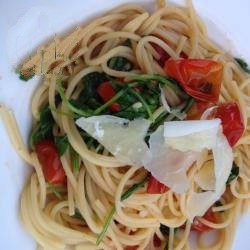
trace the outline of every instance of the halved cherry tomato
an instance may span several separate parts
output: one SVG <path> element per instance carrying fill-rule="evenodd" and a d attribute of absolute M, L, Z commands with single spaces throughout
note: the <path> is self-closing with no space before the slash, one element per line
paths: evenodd
<path fill-rule="evenodd" d="M 100 96 L 105 103 L 109 101 L 110 99 L 116 95 L 115 91 L 110 82 L 104 82 L 98 86 L 97 91 Z M 109 109 L 114 112 L 119 112 L 120 110 L 120 104 L 116 102 L 115 102 L 110 105 L 109 104 Z"/>
<path fill-rule="evenodd" d="M 231 147 L 235 145 L 242 135 L 244 131 L 244 122 L 243 117 L 239 108 L 236 102 L 230 102 L 232 103 L 221 104 L 218 108 L 216 112 L 216 117 L 221 119 L 223 130 L 224 135 L 226 136 L 228 141 L 231 146 Z"/>
<path fill-rule="evenodd" d="M 53 141 L 49 140 L 45 140 L 38 142 L 35 146 L 35 150 L 37 154 L 38 159 L 41 164 L 45 179 L 48 183 L 55 184 L 64 184 L 66 180 L 66 176 L 56 147 Z"/>
<path fill-rule="evenodd" d="M 162 67 L 164 67 L 165 61 L 170 58 L 170 57 L 164 49 L 157 44 L 155 43 L 150 43 L 159 55 L 161 57 L 157 60 L 158 64 Z"/>
<path fill-rule="evenodd" d="M 147 188 L 147 193 L 154 194 L 161 194 L 166 192 L 170 189 L 167 186 L 161 183 L 152 176 L 150 176 L 150 177 Z"/>
<path fill-rule="evenodd" d="M 191 230 L 197 231 L 200 232 L 204 232 L 214 230 L 214 229 L 207 226 L 200 222 L 198 218 L 195 218 L 194 221 L 191 226 Z M 211 222 L 216 223 L 217 221 L 217 219 L 214 212 L 213 213 L 212 209 L 209 209 L 202 218 L 203 218 Z"/>
<path fill-rule="evenodd" d="M 205 111 L 206 110 L 211 107 L 215 105 L 214 104 L 210 102 L 208 102 L 196 101 L 192 106 L 188 112 L 187 115 L 186 119 L 189 120 L 200 120 L 200 119 L 202 115 Z"/>
<path fill-rule="evenodd" d="M 221 63 L 210 60 L 200 59 L 180 59 L 176 60 L 170 59 L 165 62 L 165 66 L 164 68 L 167 75 L 173 78 L 178 81 L 185 91 L 191 96 L 198 100 L 205 102 L 210 102 L 217 103 L 219 98 L 220 91 L 222 78 L 223 66 Z"/>

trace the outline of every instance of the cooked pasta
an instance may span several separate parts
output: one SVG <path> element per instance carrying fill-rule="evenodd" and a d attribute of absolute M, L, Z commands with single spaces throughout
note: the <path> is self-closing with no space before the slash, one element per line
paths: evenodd
<path fill-rule="evenodd" d="M 249 74 L 243 71 L 235 59 L 208 38 L 205 26 L 188 0 L 186 7 L 179 7 L 157 0 L 156 10 L 152 13 L 137 5 L 128 4 L 116 8 L 99 18 L 94 19 L 84 27 L 77 27 L 74 31 L 63 38 L 57 38 L 40 48 L 21 68 L 21 75 L 28 77 L 34 74 L 44 76 L 32 98 L 31 109 L 34 125 L 30 140 L 30 150 L 23 142 L 13 113 L 4 105 L 0 105 L 0 113 L 12 143 L 19 155 L 34 169 L 22 192 L 20 209 L 21 219 L 26 229 L 35 239 L 39 249 L 74 249 L 78 250 L 103 249 L 170 249 L 193 249 L 189 239 L 192 230 L 198 231 L 197 249 L 230 249 L 240 214 L 247 212 L 250 195 L 250 154 L 249 141 L 250 95 Z M 166 112 L 165 105 L 158 102 L 160 95 L 156 75 L 165 79 L 170 75 L 163 63 L 167 60 L 177 61 L 191 59 L 210 60 L 222 66 L 222 79 L 218 105 L 234 101 L 238 106 L 243 118 L 244 133 L 232 148 L 234 164 L 225 191 L 211 207 L 205 216 L 196 216 L 193 222 L 189 219 L 188 202 L 192 193 L 202 191 L 195 179 L 197 174 L 206 164 L 211 163 L 207 168 L 212 168 L 215 161 L 210 151 L 206 149 L 197 161 L 187 170 L 187 178 L 190 184 L 186 192 L 179 192 L 165 186 L 158 192 L 148 192 L 149 182 L 148 171 L 142 165 L 139 167 L 126 164 L 92 134 L 80 128 L 76 120 L 80 118 L 102 115 L 111 115 L 132 121 L 139 114 L 120 110 L 126 105 L 119 98 L 127 98 L 138 99 L 131 106 L 135 110 L 146 109 L 141 112 L 143 118 L 151 123 L 157 120 L 164 113 L 163 121 L 182 120 L 190 114 L 195 97 L 182 86 L 180 97 L 170 85 L 165 90 L 166 96 L 170 109 Z M 102 96 L 96 77 L 105 83 L 114 81 L 114 85 L 107 85 L 112 93 L 109 97 Z M 151 92 L 147 96 L 140 93 L 140 88 L 151 90 L 137 84 L 145 84 L 146 80 L 156 88 L 156 100 Z M 205 234 L 212 229 L 218 234 L 213 242 L 207 243 Z M 183 113 L 182 100 L 189 93 L 193 99 L 187 99 L 188 109 Z M 50 160 L 52 170 L 46 170 L 43 165 Z M 94 85 L 86 95 L 87 81 Z M 41 152 L 51 152 L 41 158 Z M 48 144 L 49 140 L 55 141 L 57 152 L 54 143 Z M 129 92 L 123 88 L 131 85 Z M 151 132 L 155 132 L 158 123 Z M 210 91 L 210 85 L 205 87 Z M 40 144 L 45 139 L 46 144 Z M 99 98 L 94 97 L 99 93 Z M 153 104 L 154 99 L 157 105 Z"/>

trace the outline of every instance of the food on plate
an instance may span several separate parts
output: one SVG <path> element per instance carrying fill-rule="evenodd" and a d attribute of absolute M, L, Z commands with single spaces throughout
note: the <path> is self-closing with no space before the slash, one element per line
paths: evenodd
<path fill-rule="evenodd" d="M 239 215 L 246 210 L 250 196 L 249 183 L 249 111 L 250 103 L 249 70 L 245 62 L 226 53 L 208 38 L 205 27 L 189 0 L 186 7 L 179 7 L 157 0 L 157 10 L 151 12 L 138 5 L 123 5 L 92 21 L 84 27 L 79 27 L 66 37 L 55 40 L 41 48 L 27 61 L 23 63 L 19 71 L 20 79 L 27 80 L 36 75 L 42 75 L 42 81 L 32 97 L 31 110 L 33 118 L 33 125 L 28 145 L 24 144 L 12 112 L 2 104 L 0 112 L 12 142 L 18 153 L 34 169 L 21 195 L 20 213 L 24 226 L 35 239 L 40 249 L 170 249 L 191 249 L 190 235 L 196 231 L 198 249 L 231 249 Z M 219 235 L 214 242 L 207 243 L 204 236 L 212 230 Z"/>

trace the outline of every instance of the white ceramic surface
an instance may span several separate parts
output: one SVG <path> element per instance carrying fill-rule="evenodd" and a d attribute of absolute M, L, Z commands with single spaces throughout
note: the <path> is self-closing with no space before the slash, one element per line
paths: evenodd
<path fill-rule="evenodd" d="M 128 2 L 124 0 L 73 0 L 69 1 L 65 0 L 38 0 L 34 1 L 30 0 L 0 0 L 0 102 L 8 105 L 15 113 L 24 140 L 26 143 L 30 128 L 31 117 L 29 105 L 31 96 L 39 81 L 38 76 L 26 83 L 19 80 L 14 70 L 17 65 L 43 42 L 57 34 L 58 35 L 82 23 L 86 22 L 88 18 L 99 14 L 122 3 Z M 32 238 L 24 230 L 20 222 L 18 213 L 19 207 L 19 196 L 30 169 L 16 154 L 11 145 L 2 123 L 0 120 L 0 249 L 11 250 L 21 249 L 22 250 L 31 250 L 35 249 L 35 244 Z M 249 13 L 250 9 L 250 0 L 244 0 L 232 1 L 224 0 L 194 0 L 194 4 L 199 14 L 204 17 L 208 26 L 209 34 L 227 50 L 237 55 L 242 56 L 250 62 L 250 34 L 249 29 L 250 17 Z M 250 214 L 242 218 L 237 231 L 233 250 L 250 250 L 249 238 L 250 224 Z M 140 2 L 148 6 L 152 3 L 153 5 L 153 0 L 137 1 L 129 1 L 132 2 Z M 183 3 L 182 0 L 176 0 L 173 2 Z"/>

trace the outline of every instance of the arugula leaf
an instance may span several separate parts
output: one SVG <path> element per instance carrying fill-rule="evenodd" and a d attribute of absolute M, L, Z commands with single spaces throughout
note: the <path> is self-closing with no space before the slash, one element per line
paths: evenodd
<path fill-rule="evenodd" d="M 77 219 L 79 219 L 85 221 L 78 208 L 75 209 L 75 214 L 71 217 L 73 217 Z"/>
<path fill-rule="evenodd" d="M 131 62 L 127 59 L 123 57 L 117 56 L 119 57 L 114 57 L 109 60 L 108 63 L 108 67 L 114 70 L 119 71 L 124 71 L 126 72 L 132 70 L 133 66 Z"/>
<path fill-rule="evenodd" d="M 239 167 L 235 164 L 237 163 L 233 162 L 233 166 L 232 167 L 231 172 L 226 183 L 226 184 L 230 184 L 234 179 L 238 177 L 239 173 Z"/>
<path fill-rule="evenodd" d="M 161 224 L 160 225 L 160 230 L 162 234 L 166 237 L 170 236 L 169 235 L 170 229 L 168 226 Z M 174 228 L 174 232 L 175 234 L 178 230 L 178 228 Z"/>
<path fill-rule="evenodd" d="M 241 58 L 234 58 L 239 65 L 242 69 L 243 70 L 248 73 L 250 73 L 250 70 L 247 63 Z"/>
<path fill-rule="evenodd" d="M 66 97 L 64 93 L 64 91 L 62 85 L 62 81 L 60 80 L 57 81 L 58 88 L 58 92 L 62 100 L 67 106 L 71 111 L 81 116 L 86 117 L 88 117 L 92 114 L 87 111 L 83 109 L 80 109 L 73 105 Z"/>
<path fill-rule="evenodd" d="M 100 234 L 99 234 L 97 239 L 96 244 L 99 245 L 103 239 L 111 221 L 113 216 L 114 215 L 116 210 L 114 206 L 113 205 L 110 211 L 106 217 L 104 221 L 104 225 L 102 230 Z M 135 192 L 140 188 L 144 186 L 148 180 L 149 177 L 147 175 L 143 180 L 138 183 L 131 186 L 128 190 L 123 193 L 120 199 L 122 201 L 123 201 L 128 198 Z"/>
<path fill-rule="evenodd" d="M 63 136 L 55 136 L 54 138 L 55 144 L 57 148 L 59 155 L 62 156 L 66 151 L 69 145 L 69 143 L 67 135 Z"/>
<path fill-rule="evenodd" d="M 90 100 L 94 101 L 93 100 L 97 101 L 98 99 L 97 87 L 102 83 L 109 80 L 108 76 L 104 73 L 96 72 L 92 72 L 83 77 L 82 81 L 84 85 L 84 87 L 82 91 L 76 101 L 76 105 L 79 107 L 80 107 L 84 104 L 88 104 L 89 107 L 89 102 Z M 97 102 L 97 107 L 101 105 L 100 101 L 98 104 Z"/>
<path fill-rule="evenodd" d="M 77 153 L 71 145 L 70 147 L 70 154 L 73 167 L 74 172 L 78 172 L 80 168 L 80 166 L 79 157 Z"/>
<path fill-rule="evenodd" d="M 160 75 L 149 75 L 143 74 L 145 75 L 135 75 L 131 77 L 129 77 L 129 80 L 132 80 L 145 82 L 152 86 L 153 85 L 156 83 L 161 85 L 163 86 L 165 85 L 169 87 L 180 97 L 185 100 L 189 98 L 189 96 L 182 88 L 177 81 L 171 78 L 162 76 Z"/>
<path fill-rule="evenodd" d="M 34 149 L 34 144 L 38 143 L 40 141 L 45 139 L 49 139 L 53 137 L 52 133 L 52 129 L 54 124 L 54 120 L 50 109 L 48 105 L 41 110 L 40 115 L 40 120 L 38 124 L 33 130 L 30 136 L 29 140 L 29 144 L 32 149 Z"/>
<path fill-rule="evenodd" d="M 125 46 L 130 47 L 131 49 L 132 43 L 131 45 L 131 40 L 130 39 L 126 39 L 122 45 Z"/>
<path fill-rule="evenodd" d="M 62 194 L 58 191 L 58 189 L 55 185 L 51 184 L 49 184 L 49 187 L 54 194 L 59 200 L 63 200 Z"/>

